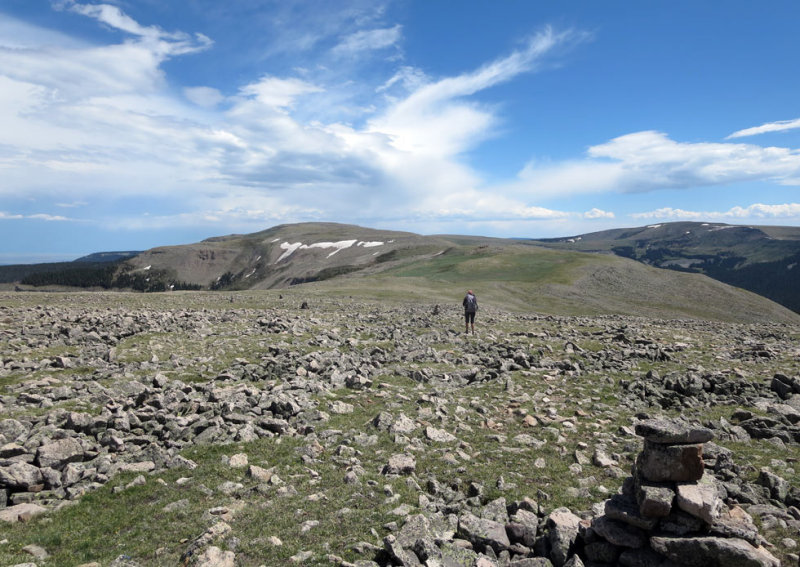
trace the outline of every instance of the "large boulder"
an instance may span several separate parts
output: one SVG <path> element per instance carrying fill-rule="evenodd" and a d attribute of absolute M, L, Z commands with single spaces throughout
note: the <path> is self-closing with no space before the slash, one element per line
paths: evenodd
<path fill-rule="evenodd" d="M 74 438 L 64 438 L 43 445 L 38 448 L 36 454 L 36 460 L 41 468 L 47 467 L 60 470 L 69 463 L 82 461 L 84 456 L 84 450 L 80 442 Z"/>
<path fill-rule="evenodd" d="M 685 538 L 663 537 L 652 537 L 649 544 L 656 552 L 681 565 L 688 567 L 780 567 L 780 562 L 766 550 L 762 548 L 756 548 L 744 540 L 713 537 L 695 537 Z"/>
<path fill-rule="evenodd" d="M 43 485 L 44 479 L 39 467 L 21 461 L 12 463 L 12 464 L 6 467 L 0 467 L 0 487 L 10 489 L 13 491 L 30 491 L 38 486 Z"/>

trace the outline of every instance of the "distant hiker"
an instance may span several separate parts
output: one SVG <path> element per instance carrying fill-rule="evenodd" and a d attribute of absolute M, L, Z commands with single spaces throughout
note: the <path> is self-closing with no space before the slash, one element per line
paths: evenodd
<path fill-rule="evenodd" d="M 478 304 L 477 299 L 472 290 L 468 290 L 466 295 L 463 299 L 462 304 L 465 310 L 465 332 L 469 333 L 471 327 L 473 335 L 475 333 L 474 326 L 475 315 L 478 309 Z"/>

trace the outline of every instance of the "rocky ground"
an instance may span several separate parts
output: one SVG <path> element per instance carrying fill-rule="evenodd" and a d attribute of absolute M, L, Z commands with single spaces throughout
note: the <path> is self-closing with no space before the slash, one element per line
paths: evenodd
<path fill-rule="evenodd" d="M 318 565 L 708 565 L 708 557 L 720 557 L 720 565 L 795 565 L 800 526 L 800 328 L 783 325 L 747 325 L 615 317 L 565 318 L 480 310 L 476 335 L 464 335 L 458 305 L 403 305 L 327 299 L 292 290 L 284 293 L 190 294 L 0 294 L 0 519 L 0 562 L 4 565 Z M 644 426 L 653 418 L 681 418 L 684 430 L 708 432 L 661 448 L 663 437 Z M 678 458 L 698 478 L 654 478 Z M 652 480 L 662 500 L 645 490 Z M 684 463 L 693 449 L 698 455 L 691 466 Z"/>

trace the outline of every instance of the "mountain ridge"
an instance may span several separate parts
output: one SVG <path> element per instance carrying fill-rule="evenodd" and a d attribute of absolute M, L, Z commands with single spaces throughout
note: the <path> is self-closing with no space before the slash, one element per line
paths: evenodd
<path fill-rule="evenodd" d="M 661 318 L 704 318 L 738 322 L 757 321 L 799 322 L 800 316 L 760 296 L 722 284 L 706 276 L 662 269 L 606 250 L 583 251 L 568 248 L 563 240 L 548 242 L 478 236 L 446 235 L 424 236 L 408 232 L 376 229 L 336 223 L 302 223 L 278 225 L 255 233 L 218 236 L 190 244 L 152 248 L 126 260 L 97 268 L 92 286 L 158 291 L 185 289 L 240 290 L 298 290 L 306 294 L 360 295 L 388 301 L 457 302 L 466 288 L 478 288 L 483 303 L 520 311 L 573 315 L 622 314 Z M 40 274 L 34 282 L 39 288 L 49 280 Z M 632 229 L 622 229 L 612 233 L 618 238 Z M 64 275 L 55 273 L 51 284 Z"/>
<path fill-rule="evenodd" d="M 723 223 L 678 222 L 656 224 L 624 229 L 615 229 L 561 238 L 531 240 L 541 245 L 562 250 L 572 250 L 597 253 L 610 253 L 660 268 L 704 274 L 724 283 L 752 291 L 800 313 L 800 227 L 730 225 Z"/>

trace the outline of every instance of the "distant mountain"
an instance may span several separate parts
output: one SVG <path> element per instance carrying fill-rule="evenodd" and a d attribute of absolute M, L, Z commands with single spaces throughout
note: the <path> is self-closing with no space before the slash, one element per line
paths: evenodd
<path fill-rule="evenodd" d="M 235 290 L 292 289 L 311 299 L 315 294 L 356 296 L 369 299 L 459 306 L 465 289 L 472 288 L 477 292 L 481 305 L 525 312 L 573 315 L 622 314 L 656 318 L 698 318 L 738 322 L 767 321 L 800 323 L 800 316 L 763 297 L 721 283 L 703 275 L 664 270 L 610 254 L 588 254 L 577 250 L 552 250 L 575 243 L 539 242 L 471 236 L 428 236 L 332 223 L 302 223 L 278 226 L 253 234 L 221 236 L 186 245 L 161 247 L 148 250 L 126 260 L 101 264 L 86 264 L 86 269 L 65 269 L 31 275 L 19 284 L 23 289 L 64 289 L 69 286 L 157 291 L 185 289 Z"/>
<path fill-rule="evenodd" d="M 537 240 L 541 245 L 562 250 L 611 253 L 657 267 L 680 271 L 702 273 L 719 281 L 757 293 L 800 313 L 800 227 L 742 226 L 714 223 L 677 222 L 650 225 L 636 228 L 610 230 L 563 238 Z"/>
<path fill-rule="evenodd" d="M 99 252 L 90 254 L 76 259 L 74 262 L 94 263 L 115 262 L 132 258 L 141 253 L 141 251 L 118 251 L 114 252 Z"/>

